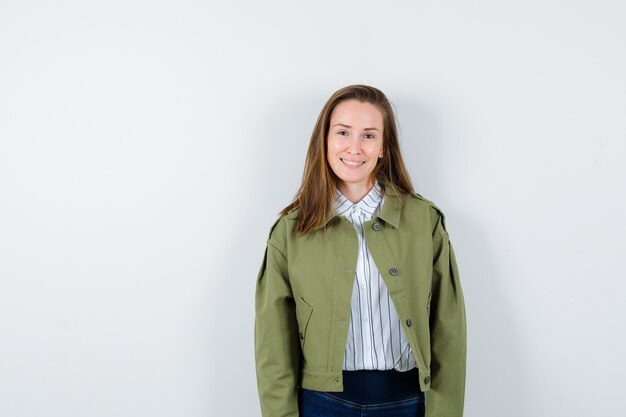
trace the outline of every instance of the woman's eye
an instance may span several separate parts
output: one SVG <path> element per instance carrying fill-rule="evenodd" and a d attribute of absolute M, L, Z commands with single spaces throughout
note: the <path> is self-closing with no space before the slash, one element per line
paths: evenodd
<path fill-rule="evenodd" d="M 374 139 L 374 135 L 367 133 L 366 135 L 365 133 L 365 138 L 370 139 Z"/>
<path fill-rule="evenodd" d="M 347 132 L 342 130 L 343 131 L 338 131 L 339 136 L 340 135 L 345 135 L 343 136 L 347 135 Z"/>

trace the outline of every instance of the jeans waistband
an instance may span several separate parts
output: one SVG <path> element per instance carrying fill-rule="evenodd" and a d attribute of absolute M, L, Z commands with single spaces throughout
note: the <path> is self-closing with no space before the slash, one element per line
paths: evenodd
<path fill-rule="evenodd" d="M 363 404 L 371 404 L 397 401 L 405 399 L 423 396 L 419 386 L 419 376 L 417 367 L 405 372 L 400 372 L 396 370 L 369 370 L 343 371 L 343 392 L 333 392 L 332 395 L 353 402 Z"/>

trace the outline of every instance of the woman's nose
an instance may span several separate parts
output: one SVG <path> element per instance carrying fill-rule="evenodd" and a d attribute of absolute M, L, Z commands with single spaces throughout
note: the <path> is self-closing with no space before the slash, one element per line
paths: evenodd
<path fill-rule="evenodd" d="M 360 144 L 359 139 L 354 136 L 353 136 L 349 139 L 348 144 L 348 148 L 347 150 L 351 153 L 357 153 L 359 152 Z"/>

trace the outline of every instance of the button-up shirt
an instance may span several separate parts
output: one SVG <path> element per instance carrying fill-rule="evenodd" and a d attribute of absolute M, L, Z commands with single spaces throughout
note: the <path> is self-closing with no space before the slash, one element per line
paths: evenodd
<path fill-rule="evenodd" d="M 416 363 L 392 301 L 389 296 L 387 288 L 370 253 L 364 238 L 364 223 L 377 215 L 384 203 L 384 197 L 377 179 L 374 185 L 365 197 L 354 204 L 337 189 L 335 207 L 338 214 L 347 217 L 357 230 L 359 248 L 351 304 L 351 314 L 344 358 L 343 370 L 384 370 L 395 369 L 399 371 L 406 371 L 415 367 Z"/>

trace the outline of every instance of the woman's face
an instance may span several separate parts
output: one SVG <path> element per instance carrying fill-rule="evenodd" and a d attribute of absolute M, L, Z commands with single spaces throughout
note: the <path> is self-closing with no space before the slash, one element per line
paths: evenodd
<path fill-rule="evenodd" d="M 339 189 L 348 187 L 354 191 L 362 188 L 361 192 L 367 192 L 374 184 L 374 180 L 370 177 L 377 163 L 379 157 L 383 156 L 383 116 L 375 105 L 351 99 L 343 101 L 336 106 L 331 115 L 327 144 L 327 159 L 331 168 L 340 180 Z"/>

